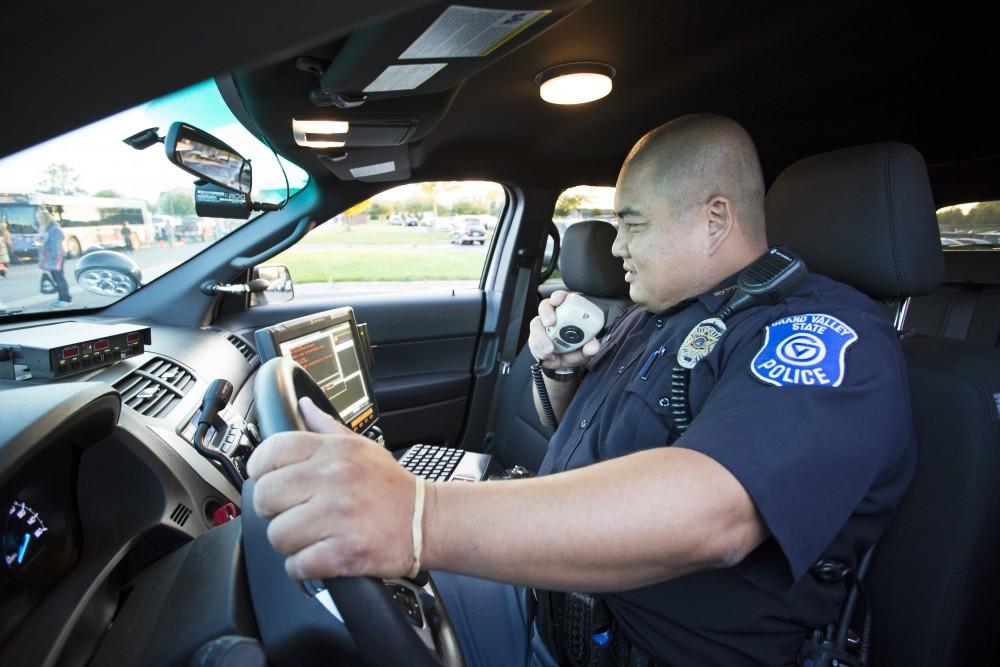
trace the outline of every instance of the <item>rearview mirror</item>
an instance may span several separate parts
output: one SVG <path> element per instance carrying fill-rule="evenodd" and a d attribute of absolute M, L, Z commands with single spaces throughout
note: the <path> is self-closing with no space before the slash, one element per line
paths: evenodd
<path fill-rule="evenodd" d="M 167 133 L 164 142 L 168 160 L 182 169 L 204 180 L 235 192 L 246 194 L 250 192 L 252 184 L 251 163 L 230 147 L 212 135 L 185 123 L 177 122 L 172 124 Z"/>
<path fill-rule="evenodd" d="M 262 292 L 250 292 L 250 306 L 288 302 L 294 297 L 294 290 L 291 276 L 288 268 L 283 265 L 264 265 L 253 268 L 252 279 L 261 279 L 266 280 L 268 284 L 267 289 Z"/>

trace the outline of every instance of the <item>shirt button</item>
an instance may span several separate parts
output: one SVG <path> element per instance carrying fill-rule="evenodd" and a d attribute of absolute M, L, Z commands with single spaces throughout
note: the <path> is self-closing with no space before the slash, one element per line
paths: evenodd
<path fill-rule="evenodd" d="M 659 318 L 658 317 L 655 321 L 655 327 L 658 329 L 664 328 L 663 327 L 665 323 L 663 319 Z"/>
<path fill-rule="evenodd" d="M 617 373 L 618 375 L 622 375 L 624 372 L 626 367 L 622 366 L 618 368 Z"/>
<path fill-rule="evenodd" d="M 582 419 L 579 425 L 580 430 L 581 429 L 585 429 L 587 427 L 588 423 L 587 419 Z"/>
<path fill-rule="evenodd" d="M 660 407 L 669 407 L 670 403 L 670 401 L 668 397 L 664 396 L 659 399 L 658 403 Z"/>

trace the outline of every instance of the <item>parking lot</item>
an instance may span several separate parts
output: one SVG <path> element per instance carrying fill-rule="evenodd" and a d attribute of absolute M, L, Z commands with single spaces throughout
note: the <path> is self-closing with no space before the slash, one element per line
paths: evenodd
<path fill-rule="evenodd" d="M 318 228 L 305 239 L 271 261 L 289 266 L 297 294 L 301 297 L 437 289 L 464 289 L 477 287 L 493 231 L 488 231 L 485 245 L 462 245 L 452 242 L 448 231 L 417 227 L 391 226 L 385 223 L 372 223 L 348 228 L 337 225 L 325 225 Z M 8 265 L 7 278 L 0 278 L 0 309 L 33 311 L 46 310 L 56 299 L 56 294 L 41 294 L 40 288 L 41 271 L 35 262 Z M 149 247 L 137 250 L 130 256 L 141 268 L 144 283 L 148 283 L 206 247 L 210 242 L 189 242 L 168 247 Z M 65 264 L 64 273 L 69 284 L 74 308 L 104 307 L 116 299 L 87 292 L 76 284 L 74 273 L 79 259 L 68 259 Z"/>
<path fill-rule="evenodd" d="M 33 262 L 29 263 L 8 265 L 7 278 L 0 278 L 0 309 L 22 309 L 34 311 L 43 309 L 58 297 L 54 294 L 42 294 L 39 288 L 42 273 L 37 264 Z M 144 282 L 149 282 L 204 248 L 207 243 L 191 243 L 167 248 L 148 248 L 136 250 L 131 256 L 141 268 Z M 86 308 L 103 306 L 113 302 L 115 298 L 96 295 L 85 291 L 76 284 L 74 273 L 78 259 L 70 259 L 65 261 L 64 272 L 69 285 L 74 307 Z"/>

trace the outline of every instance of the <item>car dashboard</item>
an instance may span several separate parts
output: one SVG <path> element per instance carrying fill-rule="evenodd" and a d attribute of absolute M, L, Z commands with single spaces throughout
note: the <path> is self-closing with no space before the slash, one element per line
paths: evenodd
<path fill-rule="evenodd" d="M 106 646 L 120 610 L 142 581 L 142 574 L 170 554 L 189 548 L 193 540 L 233 515 L 240 504 L 240 493 L 217 466 L 199 454 L 191 443 L 194 420 L 206 389 L 214 379 L 226 379 L 236 390 L 221 418 L 240 426 L 252 410 L 252 377 L 259 360 L 248 335 L 208 327 L 195 329 L 140 322 L 114 322 L 82 317 L 73 321 L 82 326 L 127 324 L 152 327 L 151 342 L 141 354 L 60 380 L 40 378 L 0 381 L 0 504 L 4 508 L 3 563 L 0 567 L 0 664 L 63 664 L 115 662 L 122 654 Z M 1 333 L 20 327 L 42 333 L 50 323 L 10 325 Z M 233 631 L 233 621 L 213 631 Z M 235 527 L 226 539 L 240 541 Z"/>

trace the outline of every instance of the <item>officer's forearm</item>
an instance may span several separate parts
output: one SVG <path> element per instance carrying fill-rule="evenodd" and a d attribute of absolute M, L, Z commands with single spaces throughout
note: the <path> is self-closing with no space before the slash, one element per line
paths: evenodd
<path fill-rule="evenodd" d="M 557 420 L 561 420 L 579 385 L 579 379 L 575 378 L 567 382 L 559 382 L 543 376 L 549 401 Z M 542 408 L 537 389 L 532 381 L 531 390 L 537 415 L 544 426 L 550 426 Z"/>
<path fill-rule="evenodd" d="M 524 480 L 463 484 L 431 484 L 425 516 L 423 566 L 553 590 L 611 591 L 628 589 L 701 570 L 736 564 L 765 539 L 767 532 L 747 492 L 724 467 L 703 454 L 681 448 L 657 448 L 561 474 Z"/>

